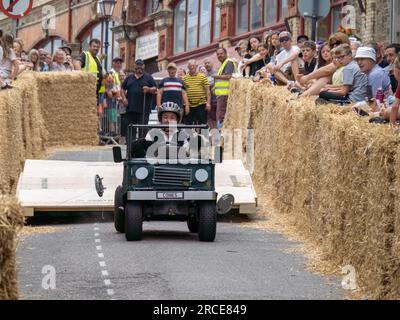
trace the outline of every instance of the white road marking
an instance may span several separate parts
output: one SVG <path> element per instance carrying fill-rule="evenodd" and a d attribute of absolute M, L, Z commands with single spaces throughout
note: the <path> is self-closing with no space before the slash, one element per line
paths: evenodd
<path fill-rule="evenodd" d="M 93 230 L 95 231 L 94 235 L 95 239 L 94 238 L 95 243 L 99 243 L 102 241 L 99 239 L 100 235 L 99 230 L 97 222 L 96 224 L 95 222 Z M 104 259 L 104 253 L 100 251 L 104 250 L 103 249 L 101 245 L 96 245 L 96 249 L 97 253 L 99 259 Z M 104 279 L 104 283 L 106 287 L 110 287 L 112 284 L 110 279 Z M 102 276 L 104 277 L 108 277 L 109 275 L 108 271 L 106 270 L 101 270 Z M 114 296 L 114 290 L 112 289 L 107 289 L 107 294 L 110 296 Z M 104 261 L 99 261 L 99 263 L 100 267 L 105 268 L 106 266 L 106 262 Z M 115 297 L 110 299 L 115 300 Z"/>
<path fill-rule="evenodd" d="M 114 295 L 114 290 L 110 289 L 107 289 L 107 294 L 111 296 Z"/>

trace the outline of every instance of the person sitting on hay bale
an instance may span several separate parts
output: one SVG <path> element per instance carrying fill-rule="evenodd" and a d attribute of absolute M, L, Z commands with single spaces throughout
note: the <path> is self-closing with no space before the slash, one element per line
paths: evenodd
<path fill-rule="evenodd" d="M 19 62 L 13 49 L 13 42 L 14 38 L 11 34 L 5 33 L 0 39 L 1 56 L 0 59 L 0 85 L 1 89 L 12 88 L 11 83 L 16 77 L 18 73 L 19 69 Z"/>
<path fill-rule="evenodd" d="M 316 101 L 317 105 L 332 103 L 341 105 L 355 103 L 365 101 L 365 98 L 368 97 L 368 76 L 361 72 L 360 68 L 356 61 L 353 60 L 352 51 L 350 45 L 344 44 L 336 48 L 334 52 L 334 58 L 338 64 L 344 67 L 343 72 L 343 85 L 331 86 L 326 90 L 321 91 L 319 97 Z"/>
<path fill-rule="evenodd" d="M 400 86 L 398 86 L 395 95 L 395 99 L 394 103 L 392 107 L 388 107 L 383 110 L 382 111 L 383 116 L 386 121 L 390 121 L 391 126 L 395 128 L 399 128 L 398 121 L 399 120 L 400 120 L 399 108 L 400 104 Z M 395 77 L 397 81 L 400 81 L 400 54 L 398 54 L 398 56 L 396 60 L 395 60 L 393 72 Z"/>

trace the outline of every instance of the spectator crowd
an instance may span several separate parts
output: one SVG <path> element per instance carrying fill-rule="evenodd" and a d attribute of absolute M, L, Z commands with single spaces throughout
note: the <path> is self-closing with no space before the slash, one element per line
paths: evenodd
<path fill-rule="evenodd" d="M 73 60 L 71 47 L 65 46 L 59 47 L 52 55 L 43 49 L 35 49 L 25 52 L 23 42 L 9 34 L 0 34 L 0 84 L 2 88 L 12 88 L 12 81 L 26 70 L 38 72 L 65 72 L 77 70 L 92 73 L 97 79 L 96 93 L 98 100 L 98 113 L 108 121 L 99 123 L 100 133 L 106 132 L 112 136 L 119 136 L 123 144 L 129 123 L 147 124 L 153 109 L 160 111 L 162 104 L 172 102 L 182 109 L 181 121 L 186 124 L 207 124 L 212 128 L 222 128 L 226 112 L 231 79 L 244 77 L 278 86 L 284 86 L 296 97 L 315 96 L 317 107 L 332 103 L 343 106 L 350 105 L 359 116 L 371 116 L 371 122 L 385 123 L 390 122 L 392 126 L 398 126 L 400 99 L 400 44 L 383 45 L 373 41 L 363 42 L 339 32 L 331 35 L 327 41 L 312 41 L 305 35 L 301 35 L 294 39 L 289 31 L 268 31 L 262 39 L 252 35 L 248 40 L 240 40 L 235 47 L 237 55 L 229 57 L 226 48 L 217 48 L 215 56 L 220 65 L 215 69 L 212 59 L 206 59 L 200 63 L 195 60 L 190 60 L 185 67 L 178 67 L 174 62 L 167 66 L 168 76 L 158 82 L 151 75 L 145 72 L 145 62 L 139 58 L 135 61 L 133 73 L 126 75 L 123 71 L 123 58 L 113 58 L 111 70 L 105 70 L 102 64 L 105 55 L 99 55 L 102 43 L 97 39 L 92 39 L 89 44 L 89 50 L 81 53 L 79 59 Z"/>

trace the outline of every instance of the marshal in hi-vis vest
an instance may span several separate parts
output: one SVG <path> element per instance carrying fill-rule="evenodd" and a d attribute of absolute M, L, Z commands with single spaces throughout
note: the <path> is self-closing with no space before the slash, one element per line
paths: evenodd
<path fill-rule="evenodd" d="M 230 84 L 230 80 L 216 80 L 215 83 L 215 95 L 218 96 L 222 96 L 229 95 Z M 223 75 L 223 72 L 228 62 L 232 62 L 234 65 L 234 73 L 238 72 L 237 71 L 237 65 L 235 61 L 229 58 L 222 63 L 222 64 L 218 71 L 217 75 L 219 76 Z"/>
<path fill-rule="evenodd" d="M 85 65 L 86 66 L 82 67 L 82 71 L 93 74 L 96 78 L 97 82 L 99 80 L 98 75 L 99 72 L 97 64 L 95 59 L 90 52 L 86 51 L 85 53 L 84 51 L 85 57 Z M 105 91 L 105 87 L 103 83 L 99 91 L 99 93 L 104 93 Z"/>

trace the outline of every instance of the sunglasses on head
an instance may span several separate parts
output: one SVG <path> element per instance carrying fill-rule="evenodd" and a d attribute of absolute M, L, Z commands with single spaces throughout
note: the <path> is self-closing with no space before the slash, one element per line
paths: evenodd
<path fill-rule="evenodd" d="M 335 41 L 337 42 L 333 42 L 329 45 L 332 47 L 338 46 L 342 44 L 340 41 Z"/>
<path fill-rule="evenodd" d="M 283 37 L 278 40 L 282 43 L 285 42 L 287 42 L 291 39 L 288 37 Z"/>

